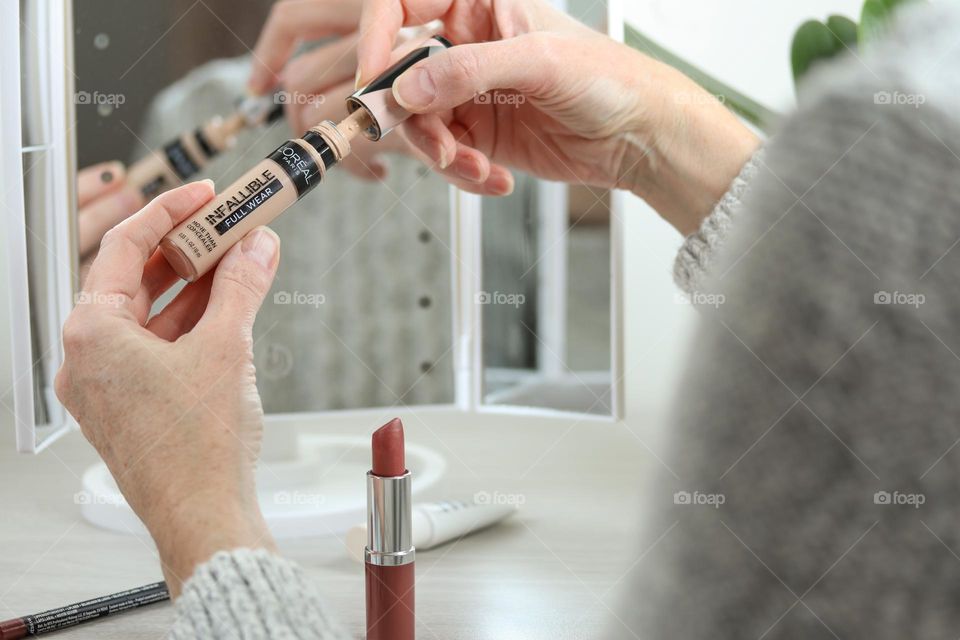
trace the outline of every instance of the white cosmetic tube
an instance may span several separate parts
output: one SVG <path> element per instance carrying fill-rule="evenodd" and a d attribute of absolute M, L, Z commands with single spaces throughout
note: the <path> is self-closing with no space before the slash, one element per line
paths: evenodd
<path fill-rule="evenodd" d="M 412 510 L 412 531 L 413 547 L 419 551 L 426 550 L 492 525 L 514 514 L 517 510 L 517 504 L 493 504 L 481 503 L 471 500 L 455 500 L 415 504 Z M 364 560 L 364 549 L 367 543 L 367 525 L 363 523 L 352 528 L 346 533 L 345 543 L 352 558 L 360 562 Z"/>

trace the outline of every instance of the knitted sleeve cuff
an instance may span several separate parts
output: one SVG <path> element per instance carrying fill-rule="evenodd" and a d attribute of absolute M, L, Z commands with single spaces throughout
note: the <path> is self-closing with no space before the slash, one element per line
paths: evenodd
<path fill-rule="evenodd" d="M 709 275 L 709 270 L 712 260 L 728 235 L 732 227 L 742 199 L 757 172 L 758 167 L 762 160 L 763 149 L 761 148 L 749 160 L 709 216 L 705 218 L 699 230 L 686 238 L 675 260 L 673 272 L 675 282 L 684 292 L 691 293 L 699 291 L 705 278 Z"/>
<path fill-rule="evenodd" d="M 295 640 L 305 639 L 330 640 L 347 640 L 347 636 L 325 610 L 315 589 L 298 565 L 265 550 L 236 549 L 218 553 L 198 568 L 186 583 L 175 607 L 176 618 L 169 636 L 172 640 L 201 638 L 218 639 L 234 638 L 248 640 L 272 639 Z"/>

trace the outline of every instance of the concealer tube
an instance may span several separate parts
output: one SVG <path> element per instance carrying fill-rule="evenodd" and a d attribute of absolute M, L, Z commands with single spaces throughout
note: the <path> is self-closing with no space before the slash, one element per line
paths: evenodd
<path fill-rule="evenodd" d="M 191 283 L 213 268 L 231 246 L 242 239 L 251 229 L 270 222 L 320 183 L 328 170 L 350 153 L 350 140 L 368 126 L 366 113 L 358 111 L 339 124 L 327 120 L 312 128 L 299 138 L 288 140 L 200 209 L 190 218 L 175 228 L 161 241 L 160 249 L 176 273 Z"/>
<path fill-rule="evenodd" d="M 269 223 L 319 184 L 331 168 L 350 153 L 350 142 L 359 134 L 376 141 L 411 114 L 401 109 L 392 96 L 392 84 L 400 74 L 415 63 L 449 45 L 444 39 L 435 36 L 406 56 L 371 83 L 348 98 L 349 116 L 337 125 L 328 120 L 311 128 L 301 137 L 287 141 L 173 230 L 161 241 L 160 249 L 176 273 L 186 281 L 195 281 L 215 266 L 227 251 L 255 227 Z"/>
<path fill-rule="evenodd" d="M 244 129 L 273 121 L 282 116 L 282 103 L 271 107 L 274 102 L 273 95 L 255 99 L 247 99 L 235 113 L 226 118 L 215 117 L 194 131 L 185 133 L 158 150 L 152 152 L 129 167 L 127 171 L 127 182 L 139 190 L 145 198 L 150 199 L 169 189 L 179 186 L 202 170 L 213 158 L 234 145 L 237 134 Z"/>

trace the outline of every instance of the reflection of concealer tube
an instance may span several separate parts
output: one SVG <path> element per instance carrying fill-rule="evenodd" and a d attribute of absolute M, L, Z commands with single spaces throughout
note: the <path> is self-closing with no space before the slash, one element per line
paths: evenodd
<path fill-rule="evenodd" d="M 270 122 L 282 116 L 282 104 L 275 104 L 274 95 L 244 101 L 237 112 L 227 118 L 215 117 L 194 131 L 185 133 L 162 148 L 152 152 L 129 167 L 127 171 L 127 182 L 142 193 L 144 197 L 150 199 L 163 192 L 178 186 L 199 172 L 216 156 L 233 146 L 237 133 L 246 128 Z"/>
<path fill-rule="evenodd" d="M 195 281 L 216 265 L 229 248 L 241 240 L 247 232 L 258 226 L 267 224 L 320 183 L 328 170 L 350 153 L 350 141 L 360 133 L 372 140 L 378 140 L 392 128 L 410 116 L 397 105 L 391 93 L 392 84 L 401 73 L 424 58 L 451 45 L 437 36 L 429 40 L 387 70 L 367 87 L 360 90 L 348 99 L 349 116 L 338 124 L 327 121 L 312 128 L 300 138 L 289 140 L 165 236 L 160 245 L 160 249 L 177 274 L 186 281 Z"/>

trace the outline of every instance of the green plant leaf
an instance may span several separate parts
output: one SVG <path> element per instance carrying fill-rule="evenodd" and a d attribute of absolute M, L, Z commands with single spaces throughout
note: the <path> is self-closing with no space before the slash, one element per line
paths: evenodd
<path fill-rule="evenodd" d="M 811 20 L 804 23 L 797 31 L 794 37 L 791 49 L 791 59 L 794 78 L 796 84 L 817 62 L 832 58 L 841 50 L 845 49 L 841 41 L 826 24 L 815 20 Z"/>
<path fill-rule="evenodd" d="M 869 46 L 881 38 L 888 30 L 893 14 L 900 6 L 919 1 L 920 0 L 866 0 L 863 7 L 858 35 L 858 41 L 861 46 Z"/>
<path fill-rule="evenodd" d="M 866 0 L 861 13 L 861 17 L 858 34 L 858 41 L 861 46 L 869 45 L 875 42 L 883 36 L 887 29 L 889 20 L 889 11 L 888 2 L 894 2 L 897 0 Z"/>
<path fill-rule="evenodd" d="M 826 26 L 844 47 L 852 50 L 856 49 L 858 41 L 858 26 L 854 21 L 844 16 L 838 15 L 831 15 L 826 22 Z"/>

